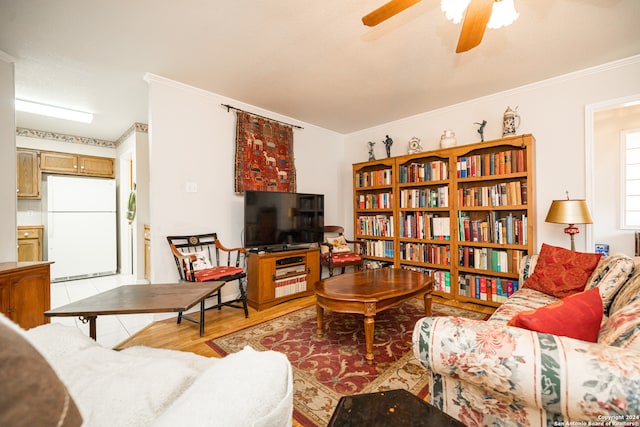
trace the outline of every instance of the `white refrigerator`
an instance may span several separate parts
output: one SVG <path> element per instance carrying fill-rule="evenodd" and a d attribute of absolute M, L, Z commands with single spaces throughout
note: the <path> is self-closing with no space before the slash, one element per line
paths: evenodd
<path fill-rule="evenodd" d="M 51 281 L 59 281 L 114 274 L 117 270 L 116 192 L 116 181 L 111 179 L 49 175 L 46 180 L 46 193 L 47 211 L 46 236 L 47 260 L 55 262 L 51 265 Z"/>

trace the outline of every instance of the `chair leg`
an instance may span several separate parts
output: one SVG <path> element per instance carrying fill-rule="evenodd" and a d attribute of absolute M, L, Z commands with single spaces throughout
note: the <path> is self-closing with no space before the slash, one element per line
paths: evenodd
<path fill-rule="evenodd" d="M 217 294 L 217 306 L 218 310 L 221 310 L 222 306 L 221 291 L 220 289 Z"/>
<path fill-rule="evenodd" d="M 177 324 L 181 324 L 182 318 L 182 316 L 183 312 L 179 312 L 177 319 Z"/>
<path fill-rule="evenodd" d="M 243 307 L 245 315 L 245 318 L 248 318 L 248 305 L 247 301 L 246 284 L 246 278 L 238 281 Z"/>
<path fill-rule="evenodd" d="M 204 328 L 205 308 L 205 299 L 203 299 L 200 303 L 200 320 L 199 324 L 200 328 L 200 336 L 202 337 L 204 334 Z"/>
<path fill-rule="evenodd" d="M 341 269 L 341 274 L 344 274 L 346 270 L 346 266 L 343 266 Z"/>

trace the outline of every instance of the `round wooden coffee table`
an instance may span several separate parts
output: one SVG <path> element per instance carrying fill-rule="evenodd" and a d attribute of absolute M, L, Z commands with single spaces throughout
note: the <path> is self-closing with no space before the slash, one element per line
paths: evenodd
<path fill-rule="evenodd" d="M 374 319 L 376 314 L 399 304 L 408 299 L 423 294 L 426 316 L 431 316 L 431 293 L 433 289 L 433 279 L 425 274 L 405 269 L 383 268 L 339 275 L 322 280 L 316 283 L 317 330 L 317 337 L 323 337 L 323 319 L 324 309 L 345 313 L 363 314 L 367 363 L 372 364 L 374 357 L 373 353 Z"/>

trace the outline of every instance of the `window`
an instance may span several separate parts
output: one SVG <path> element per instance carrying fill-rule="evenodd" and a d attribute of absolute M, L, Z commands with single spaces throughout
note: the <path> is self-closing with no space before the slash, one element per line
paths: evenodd
<path fill-rule="evenodd" d="M 623 203 L 622 224 L 622 229 L 636 229 L 640 228 L 640 129 L 635 129 L 621 132 L 621 140 L 622 168 L 623 173 L 622 182 L 622 195 L 621 199 Z"/>

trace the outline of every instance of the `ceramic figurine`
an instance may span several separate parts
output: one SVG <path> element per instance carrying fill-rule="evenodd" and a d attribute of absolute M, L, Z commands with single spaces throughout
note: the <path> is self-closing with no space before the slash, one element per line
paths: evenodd
<path fill-rule="evenodd" d="M 516 131 L 520 124 L 520 117 L 517 112 L 517 106 L 513 110 L 508 106 L 503 117 L 503 137 L 508 136 L 516 135 Z"/>
<path fill-rule="evenodd" d="M 441 135 L 440 143 L 440 147 L 443 148 L 449 148 L 454 146 L 457 144 L 457 140 L 455 136 L 455 133 L 451 130 L 444 130 L 442 137 Z"/>
<path fill-rule="evenodd" d="M 371 141 L 369 141 L 368 144 L 368 153 L 369 157 L 368 160 L 370 161 L 375 160 L 374 150 L 375 142 Z"/>

